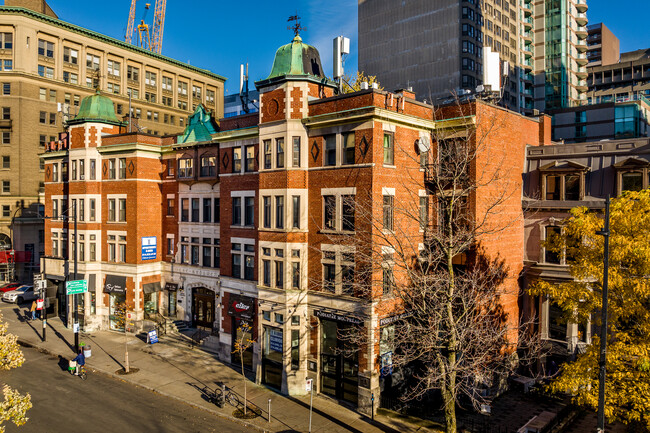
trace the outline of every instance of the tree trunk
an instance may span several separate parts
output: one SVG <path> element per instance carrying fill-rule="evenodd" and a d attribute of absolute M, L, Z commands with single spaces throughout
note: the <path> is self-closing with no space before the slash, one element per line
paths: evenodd
<path fill-rule="evenodd" d="M 445 421 L 446 429 L 446 433 L 456 433 L 457 429 L 456 423 L 455 404 L 455 400 L 452 391 L 450 391 L 452 384 L 448 384 L 450 385 L 444 389 L 442 393 L 444 404 Z"/>
<path fill-rule="evenodd" d="M 240 359 L 241 363 L 242 373 L 244 388 L 244 414 L 246 417 L 247 411 L 247 400 L 246 385 L 246 381 L 244 368 L 243 355 L 243 350 L 240 349 Z"/>

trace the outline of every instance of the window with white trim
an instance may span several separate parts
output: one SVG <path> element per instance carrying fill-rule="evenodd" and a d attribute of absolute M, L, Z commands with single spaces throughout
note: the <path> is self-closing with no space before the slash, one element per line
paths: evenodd
<path fill-rule="evenodd" d="M 323 282 L 323 290 L 334 294 L 354 296 L 355 292 L 355 265 L 354 248 L 322 244 L 322 257 L 321 261 L 323 272 L 322 280 Z"/>

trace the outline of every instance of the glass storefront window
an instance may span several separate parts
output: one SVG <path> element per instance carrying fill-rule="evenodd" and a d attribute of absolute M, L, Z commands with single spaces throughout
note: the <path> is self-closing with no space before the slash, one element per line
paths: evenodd
<path fill-rule="evenodd" d="M 126 294 L 111 293 L 109 296 L 109 315 L 110 329 L 118 331 L 124 331 L 125 327 L 126 315 Z"/>
<path fill-rule="evenodd" d="M 158 292 L 154 292 L 152 293 L 144 293 L 144 310 L 146 314 L 150 314 L 158 312 Z"/>

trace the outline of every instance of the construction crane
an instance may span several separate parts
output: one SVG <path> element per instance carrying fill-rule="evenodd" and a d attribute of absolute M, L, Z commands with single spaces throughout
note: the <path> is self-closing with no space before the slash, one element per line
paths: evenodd
<path fill-rule="evenodd" d="M 165 18 L 166 0 L 156 0 L 154 14 L 153 25 L 151 29 L 145 20 L 148 11 L 152 3 L 146 3 L 144 12 L 139 24 L 136 26 L 135 22 L 136 4 L 137 0 L 131 0 L 129 18 L 125 37 L 125 41 L 130 44 L 134 44 L 159 54 L 161 53 Z M 137 40 L 134 40 L 134 32 L 137 28 L 138 33 Z"/>

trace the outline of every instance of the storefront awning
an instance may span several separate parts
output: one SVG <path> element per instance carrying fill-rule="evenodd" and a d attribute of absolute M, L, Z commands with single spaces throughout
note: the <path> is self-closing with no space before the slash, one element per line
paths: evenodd
<path fill-rule="evenodd" d="M 143 285 L 143 290 L 145 294 L 148 294 L 156 292 L 161 291 L 161 283 L 159 282 L 155 282 L 151 283 L 148 283 Z"/>
<path fill-rule="evenodd" d="M 126 292 L 126 277 L 124 276 L 107 275 L 106 278 L 104 288 L 104 293 L 117 293 L 122 294 Z"/>

